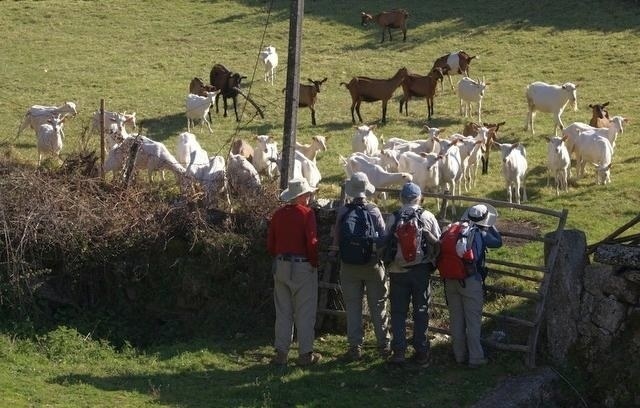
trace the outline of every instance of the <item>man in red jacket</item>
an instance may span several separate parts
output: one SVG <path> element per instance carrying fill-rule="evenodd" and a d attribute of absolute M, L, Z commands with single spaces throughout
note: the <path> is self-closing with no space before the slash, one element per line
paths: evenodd
<path fill-rule="evenodd" d="M 293 338 L 294 324 L 296 329 L 299 350 L 298 365 L 304 366 L 317 363 L 321 358 L 320 354 L 313 352 L 314 330 L 317 307 L 318 285 L 317 269 L 318 265 L 318 244 L 315 212 L 308 206 L 312 194 L 316 189 L 309 186 L 305 178 L 295 178 L 288 181 L 288 188 L 281 193 L 280 199 L 287 203 L 275 211 L 269 224 L 267 247 L 270 254 L 275 257 L 273 265 L 274 277 L 274 300 L 276 313 L 275 330 L 275 344 L 276 353 L 272 361 L 275 365 L 286 365 L 289 351 Z"/>

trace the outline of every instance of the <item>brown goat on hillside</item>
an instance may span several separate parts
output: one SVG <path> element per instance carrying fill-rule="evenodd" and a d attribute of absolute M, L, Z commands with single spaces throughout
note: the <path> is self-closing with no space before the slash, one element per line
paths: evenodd
<path fill-rule="evenodd" d="M 227 118 L 227 99 L 230 98 L 233 100 L 233 105 L 236 118 L 236 121 L 239 121 L 237 110 L 237 98 L 239 91 L 240 84 L 242 79 L 246 79 L 247 77 L 231 71 L 221 64 L 214 64 L 210 73 L 210 82 L 215 88 L 221 90 L 220 94 L 216 98 L 216 113 L 219 113 L 218 104 L 219 97 L 222 96 L 223 100 L 224 112 L 223 116 Z"/>
<path fill-rule="evenodd" d="M 402 114 L 403 104 L 405 108 L 405 114 L 408 115 L 408 103 L 411 97 L 427 98 L 427 120 L 431 120 L 434 110 L 434 98 L 438 80 L 442 80 L 443 77 L 442 68 L 433 68 L 428 75 L 424 76 L 412 73 L 408 74 L 402 84 L 403 94 L 400 100 L 400 112 Z"/>
<path fill-rule="evenodd" d="M 406 41 L 406 21 L 409 16 L 408 12 L 404 9 L 394 9 L 389 11 L 384 11 L 374 16 L 361 11 L 361 22 L 362 26 L 367 26 L 371 21 L 375 21 L 382 29 L 382 38 L 381 43 L 384 43 L 385 33 L 385 28 L 389 34 L 389 41 L 392 41 L 391 33 L 391 29 L 401 29 L 403 33 L 403 41 Z"/>
<path fill-rule="evenodd" d="M 609 102 L 602 104 L 589 104 L 588 107 L 592 109 L 592 117 L 590 120 L 589 125 L 593 127 L 600 128 L 608 128 L 610 123 L 609 113 L 606 108 L 609 104 Z"/>
<path fill-rule="evenodd" d="M 395 90 L 401 85 L 408 73 L 407 68 L 404 67 L 399 69 L 393 77 L 388 79 L 377 79 L 360 76 L 353 77 L 349 83 L 340 82 L 340 85 L 344 85 L 349 90 L 352 100 L 351 111 L 352 121 L 355 125 L 354 107 L 361 124 L 363 121 L 360 112 L 360 105 L 362 101 L 367 102 L 371 102 L 382 101 L 382 122 L 386 123 L 386 113 L 388 101 L 392 97 Z"/>
<path fill-rule="evenodd" d="M 451 74 L 460 74 L 465 76 L 469 76 L 469 66 L 472 60 L 478 56 L 472 56 L 461 50 L 455 53 L 449 53 L 438 58 L 434 63 L 432 69 L 438 67 L 442 68 L 443 72 L 449 79 L 452 91 L 454 88 L 451 77 Z M 443 78 L 441 81 L 441 89 L 443 92 Z"/>
<path fill-rule="evenodd" d="M 488 139 L 484 148 L 482 152 L 482 174 L 488 174 L 489 158 L 489 153 L 494 142 L 497 141 L 497 133 L 500 127 L 507 123 L 504 121 L 499 123 L 487 123 L 485 122 L 481 125 L 485 127 L 489 130 L 488 135 Z M 467 122 L 464 127 L 462 134 L 465 136 L 477 136 L 478 129 L 482 126 L 478 124 L 473 122 Z"/>
<path fill-rule="evenodd" d="M 315 104 L 317 100 L 317 95 L 320 91 L 320 88 L 323 83 L 327 81 L 328 77 L 318 81 L 308 78 L 308 80 L 312 85 L 303 84 L 299 84 L 299 107 L 309 107 L 310 111 L 311 111 L 312 125 L 316 126 L 315 108 Z"/>

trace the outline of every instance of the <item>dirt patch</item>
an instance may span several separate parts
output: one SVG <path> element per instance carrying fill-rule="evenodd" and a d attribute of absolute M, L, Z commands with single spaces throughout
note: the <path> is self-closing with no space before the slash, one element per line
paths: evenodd
<path fill-rule="evenodd" d="M 496 227 L 502 234 L 503 240 L 503 244 L 513 247 L 514 246 L 521 246 L 530 242 L 530 240 L 519 237 L 522 235 L 538 237 L 542 238 L 542 230 L 540 225 L 530 221 L 520 221 L 500 220 L 496 223 Z"/>

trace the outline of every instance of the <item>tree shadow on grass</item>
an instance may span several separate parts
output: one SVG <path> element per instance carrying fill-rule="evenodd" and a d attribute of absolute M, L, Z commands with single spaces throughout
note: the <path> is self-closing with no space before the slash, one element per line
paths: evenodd
<path fill-rule="evenodd" d="M 138 128 L 139 132 L 155 141 L 164 142 L 169 139 L 176 136 L 180 133 L 186 130 L 186 117 L 184 113 L 176 113 L 174 114 L 152 118 L 146 118 L 138 122 Z"/>

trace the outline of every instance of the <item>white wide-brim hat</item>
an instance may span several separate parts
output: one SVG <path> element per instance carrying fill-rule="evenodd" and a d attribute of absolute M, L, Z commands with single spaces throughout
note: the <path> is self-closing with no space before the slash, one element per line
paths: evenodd
<path fill-rule="evenodd" d="M 316 191 L 317 189 L 310 186 L 308 182 L 305 178 L 298 177 L 288 180 L 288 188 L 281 192 L 280 196 L 280 200 L 283 201 L 288 202 L 293 200 L 299 196 L 303 195 L 303 194 Z"/>
<path fill-rule="evenodd" d="M 345 182 L 345 191 L 346 195 L 354 198 L 361 197 L 366 197 L 372 195 L 375 191 L 375 187 L 370 183 L 366 174 L 362 172 L 357 172 L 352 175 L 350 179 Z"/>
<path fill-rule="evenodd" d="M 478 225 L 488 227 L 492 226 L 496 223 L 498 214 L 496 208 L 489 204 L 485 203 L 480 203 L 472 206 L 467 209 L 462 215 L 461 219 L 470 221 Z"/>

